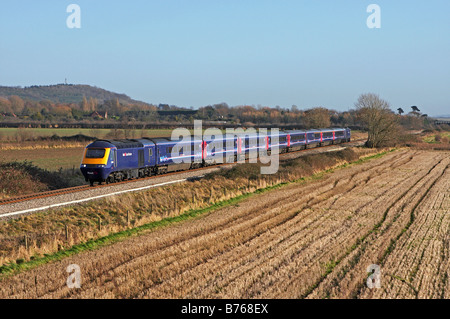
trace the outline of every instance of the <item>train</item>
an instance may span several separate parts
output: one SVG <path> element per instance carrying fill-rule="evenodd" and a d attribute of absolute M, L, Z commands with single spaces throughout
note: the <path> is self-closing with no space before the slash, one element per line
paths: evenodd
<path fill-rule="evenodd" d="M 257 150 L 265 150 L 269 155 L 276 147 L 279 153 L 284 153 L 334 144 L 338 144 L 351 141 L 351 130 L 347 128 L 328 128 L 326 129 L 279 131 L 275 133 L 232 134 L 219 137 L 192 136 L 188 139 L 181 139 L 175 140 L 164 138 L 119 139 L 115 140 L 98 139 L 86 146 L 80 167 L 82 173 L 86 181 L 92 186 L 96 183 L 112 183 L 172 172 L 199 168 L 215 164 L 218 158 L 222 158 L 227 163 L 240 161 L 248 159 L 251 153 Z"/>

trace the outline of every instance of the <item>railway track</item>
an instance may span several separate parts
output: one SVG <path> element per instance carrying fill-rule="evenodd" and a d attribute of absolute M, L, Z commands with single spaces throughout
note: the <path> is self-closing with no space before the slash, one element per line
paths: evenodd
<path fill-rule="evenodd" d="M 125 184 L 154 179 L 164 176 L 172 176 L 181 174 L 184 172 L 190 172 L 201 171 L 206 169 L 223 167 L 231 165 L 235 165 L 235 163 L 224 163 L 226 164 L 221 164 L 183 171 L 178 171 L 160 175 L 156 175 L 148 177 L 123 181 L 110 184 L 105 184 L 94 186 L 84 185 L 61 189 L 42 192 L 33 194 L 24 195 L 16 197 L 0 200 L 0 206 L 8 205 L 23 202 L 57 196 L 60 195 L 70 194 L 83 191 L 108 187 Z M 320 150 L 318 153 L 327 152 L 326 149 L 331 149 L 337 146 L 356 146 L 362 144 L 360 143 L 366 139 L 358 139 L 350 142 L 305 149 L 281 154 L 280 155 L 281 160 L 288 155 L 296 154 L 308 151 Z"/>
<path fill-rule="evenodd" d="M 43 198 L 50 197 L 58 195 L 66 194 L 85 190 L 91 188 L 87 185 L 83 185 L 79 186 L 49 191 L 19 196 L 17 197 L 0 200 L 0 205 L 4 205 L 16 203 L 25 201 L 30 200 Z"/>

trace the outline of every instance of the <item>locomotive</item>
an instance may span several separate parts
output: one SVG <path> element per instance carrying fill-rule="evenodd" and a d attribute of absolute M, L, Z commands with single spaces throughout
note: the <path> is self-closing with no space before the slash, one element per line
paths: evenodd
<path fill-rule="evenodd" d="M 215 164 L 218 155 L 224 157 L 227 163 L 236 162 L 248 158 L 252 151 L 263 149 L 269 154 L 276 147 L 280 153 L 289 152 L 328 145 L 349 142 L 351 137 L 351 132 L 349 128 L 329 128 L 327 129 L 279 131 L 276 136 L 271 133 L 267 134 L 256 133 L 252 134 L 238 134 L 213 138 L 193 136 L 188 140 L 171 140 L 164 138 L 151 138 L 112 140 L 97 140 L 88 145 L 85 149 L 80 169 L 86 181 L 93 186 L 95 182 L 101 183 L 111 183 L 176 171 L 198 168 Z"/>

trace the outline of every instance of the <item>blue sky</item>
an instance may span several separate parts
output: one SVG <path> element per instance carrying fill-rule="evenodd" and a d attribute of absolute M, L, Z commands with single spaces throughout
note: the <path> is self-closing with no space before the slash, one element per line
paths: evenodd
<path fill-rule="evenodd" d="M 178 0 L 114 1 L 92 0 L 15 1 L 9 0 L 0 4 L 0 85 L 17 86 L 44 85 L 62 83 L 66 77 L 69 83 L 92 85 L 128 95 L 135 99 L 151 103 L 165 103 L 194 108 L 210 104 L 225 102 L 231 105 L 255 105 L 308 108 L 322 106 L 343 111 L 351 108 L 360 94 L 370 92 L 376 93 L 391 103 L 393 109 L 417 105 L 423 112 L 433 115 L 450 114 L 450 0 L 415 1 L 287 0 Z M 372 2 L 381 6 L 381 29 L 369 29 L 365 23 L 369 15 L 365 10 Z M 81 7 L 81 29 L 68 29 L 66 7 L 73 2 Z"/>

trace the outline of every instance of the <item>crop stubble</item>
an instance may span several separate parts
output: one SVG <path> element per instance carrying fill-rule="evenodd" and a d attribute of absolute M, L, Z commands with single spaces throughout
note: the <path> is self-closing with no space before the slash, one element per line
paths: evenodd
<path fill-rule="evenodd" d="M 252 197 L 236 205 L 218 210 L 200 218 L 171 226 L 94 251 L 88 252 L 5 279 L 0 284 L 0 297 L 27 298 L 65 298 L 69 297 L 92 298 L 313 298 L 334 298 L 449 297 L 448 277 L 449 269 L 449 206 L 450 154 L 446 152 L 432 152 L 401 150 L 372 161 L 338 170 L 318 180 L 294 184 Z M 371 264 L 380 264 L 382 271 L 382 288 L 371 290 L 365 287 L 366 269 Z M 82 289 L 68 289 L 66 285 L 66 266 L 77 263 L 82 271 Z"/>

